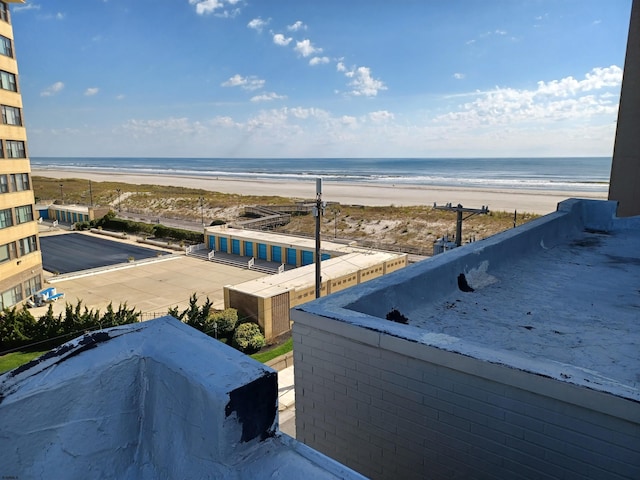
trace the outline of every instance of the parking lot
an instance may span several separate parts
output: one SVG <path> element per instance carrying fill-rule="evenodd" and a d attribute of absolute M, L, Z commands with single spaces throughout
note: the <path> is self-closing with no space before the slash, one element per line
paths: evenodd
<path fill-rule="evenodd" d="M 262 273 L 214 263 L 161 249 L 144 248 L 151 251 L 150 261 L 142 263 L 128 263 L 126 255 L 123 262 L 87 276 L 58 280 L 52 272 L 45 272 L 45 278 L 52 282 L 44 286 L 54 286 L 57 291 L 65 294 L 65 298 L 53 304 L 55 314 L 63 312 L 66 302 L 75 305 L 79 299 L 90 308 L 104 310 L 111 301 L 116 309 L 122 302 L 143 312 L 145 319 L 166 314 L 170 307 L 186 308 L 191 295 L 195 293 L 202 303 L 208 296 L 216 308 L 224 308 L 223 285 L 239 283 L 264 276 Z M 42 242 L 55 236 L 41 235 L 43 254 L 47 247 L 46 255 L 59 255 L 62 250 L 57 250 L 54 245 L 61 245 L 66 250 L 65 237 L 83 236 L 82 244 L 96 256 L 101 257 L 100 240 L 105 240 L 94 234 L 82 232 L 83 233 L 64 233 L 53 243 Z M 127 245 L 138 247 L 133 241 L 106 240 L 109 242 L 122 244 L 118 247 L 124 249 Z M 33 316 L 45 315 L 47 306 L 32 309 Z M 157 257 L 157 251 L 162 252 L 163 256 Z"/>

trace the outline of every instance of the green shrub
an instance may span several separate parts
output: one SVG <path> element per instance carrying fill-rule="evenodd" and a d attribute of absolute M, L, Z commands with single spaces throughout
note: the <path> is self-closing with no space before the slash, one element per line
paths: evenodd
<path fill-rule="evenodd" d="M 237 310 L 233 308 L 228 308 L 222 311 L 215 312 L 211 315 L 211 319 L 210 323 L 216 323 L 218 335 L 222 337 L 231 336 L 236 328 L 238 323 L 238 319 Z"/>
<path fill-rule="evenodd" d="M 162 225 L 154 225 L 152 233 L 156 238 L 162 238 L 171 239 L 179 241 L 183 240 L 196 243 L 201 243 L 204 241 L 204 237 L 203 233 L 169 227 Z"/>
<path fill-rule="evenodd" d="M 265 339 L 258 325 L 254 323 L 243 323 L 237 327 L 232 340 L 232 346 L 245 353 L 253 353 L 257 351 L 265 345 Z"/>

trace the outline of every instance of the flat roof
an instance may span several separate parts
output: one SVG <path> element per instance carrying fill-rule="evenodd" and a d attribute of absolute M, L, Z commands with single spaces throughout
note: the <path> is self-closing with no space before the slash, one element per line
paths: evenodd
<path fill-rule="evenodd" d="M 49 205 L 37 205 L 36 208 L 39 209 L 49 209 L 61 211 L 66 211 L 87 214 L 90 207 L 85 205 L 65 204 L 51 204 Z"/>
<path fill-rule="evenodd" d="M 640 217 L 615 219 L 615 202 L 579 200 L 572 199 L 560 204 L 559 211 L 502 234 L 452 250 L 394 273 L 298 308 L 306 311 L 381 331 L 439 348 L 640 401 L 640 240 Z M 410 320 L 407 326 L 384 319 L 394 307 Z"/>
<path fill-rule="evenodd" d="M 229 228 L 225 226 L 206 227 L 206 233 L 214 236 L 218 234 L 229 235 L 239 239 L 249 240 L 254 242 L 275 243 L 315 251 L 315 239 L 277 233 L 262 231 Z M 350 252 L 354 247 L 348 244 L 341 243 L 322 240 L 321 245 L 323 251 L 346 252 Z"/>
<path fill-rule="evenodd" d="M 254 295 L 259 297 L 266 298 L 289 291 L 293 291 L 313 287 L 315 283 L 315 263 L 274 275 L 267 276 L 228 287 L 234 290 Z M 351 253 L 325 260 L 321 262 L 321 273 L 323 282 L 337 278 L 340 278 L 363 269 L 378 265 L 384 262 L 405 256 L 404 254 L 374 251 L 363 251 L 356 253 Z"/>

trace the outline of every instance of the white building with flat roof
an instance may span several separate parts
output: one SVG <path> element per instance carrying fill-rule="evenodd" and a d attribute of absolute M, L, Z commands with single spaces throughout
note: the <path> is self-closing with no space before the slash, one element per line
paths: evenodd
<path fill-rule="evenodd" d="M 558 211 L 522 226 L 442 254 L 370 282 L 300 306 L 292 311 L 294 343 L 297 438 L 371 478 L 640 478 L 640 217 L 616 218 L 616 202 L 569 199 L 559 205 Z M 385 319 L 395 309 L 409 321 L 405 325 Z"/>

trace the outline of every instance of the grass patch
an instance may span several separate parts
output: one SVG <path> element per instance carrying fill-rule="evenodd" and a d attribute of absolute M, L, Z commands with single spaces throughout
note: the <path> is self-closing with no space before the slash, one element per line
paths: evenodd
<path fill-rule="evenodd" d="M 270 350 L 253 354 L 251 357 L 256 360 L 262 363 L 265 363 L 277 357 L 289 352 L 293 350 L 293 340 L 294 339 L 290 338 L 282 344 Z"/>
<path fill-rule="evenodd" d="M 18 367 L 38 357 L 47 352 L 48 351 L 37 351 L 33 352 L 18 352 L 10 353 L 0 356 L 0 373 L 3 373 Z"/>

